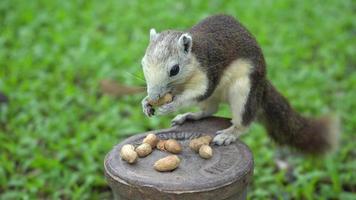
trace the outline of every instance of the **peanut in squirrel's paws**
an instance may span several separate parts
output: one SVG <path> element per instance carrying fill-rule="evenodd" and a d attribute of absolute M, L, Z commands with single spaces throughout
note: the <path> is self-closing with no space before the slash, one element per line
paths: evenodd
<path fill-rule="evenodd" d="M 230 128 L 222 130 L 221 130 L 216 133 L 219 134 L 215 136 L 213 140 L 213 144 L 214 143 L 218 145 L 227 145 L 231 144 L 231 143 L 236 141 L 237 138 L 231 130 Z"/>

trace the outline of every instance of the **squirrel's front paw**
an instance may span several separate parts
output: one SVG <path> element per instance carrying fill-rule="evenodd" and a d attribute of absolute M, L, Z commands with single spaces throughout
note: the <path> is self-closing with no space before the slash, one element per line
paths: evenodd
<path fill-rule="evenodd" d="M 159 115 L 163 115 L 176 111 L 177 107 L 176 103 L 174 102 L 170 102 L 172 103 L 165 104 L 159 107 L 157 111 L 158 116 Z"/>
<path fill-rule="evenodd" d="M 143 112 L 144 112 L 146 116 L 150 117 L 153 116 L 155 111 L 153 107 L 151 107 L 153 106 L 149 104 L 148 99 L 147 97 L 143 99 L 141 103 L 142 105 Z"/>
<path fill-rule="evenodd" d="M 188 118 L 189 120 L 189 118 L 191 114 L 189 113 L 184 113 L 186 114 L 181 114 L 177 115 L 174 119 L 173 118 L 171 122 L 172 126 L 179 125 L 183 124 Z"/>

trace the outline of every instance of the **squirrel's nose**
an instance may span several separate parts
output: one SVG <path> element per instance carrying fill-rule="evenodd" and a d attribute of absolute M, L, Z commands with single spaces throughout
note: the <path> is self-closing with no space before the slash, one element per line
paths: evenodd
<path fill-rule="evenodd" d="M 150 94 L 148 95 L 150 100 L 154 101 L 158 101 L 158 100 L 160 97 L 160 95 L 158 94 Z"/>
<path fill-rule="evenodd" d="M 153 100 L 151 101 L 156 101 L 165 94 L 163 94 L 164 92 L 165 91 L 161 88 L 149 88 L 147 92 L 148 92 L 149 99 Z"/>

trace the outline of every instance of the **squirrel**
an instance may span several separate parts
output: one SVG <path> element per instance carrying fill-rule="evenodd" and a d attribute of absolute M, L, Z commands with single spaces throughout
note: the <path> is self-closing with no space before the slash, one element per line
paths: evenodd
<path fill-rule="evenodd" d="M 334 149 L 337 145 L 338 135 L 338 119 L 333 117 L 311 118 L 303 117 L 292 108 L 286 98 L 279 93 L 266 76 L 266 63 L 261 49 L 256 40 L 246 28 L 232 16 L 226 15 L 215 15 L 206 18 L 187 31 L 167 30 L 157 34 L 155 29 L 150 29 L 150 41 L 141 63 L 147 86 L 147 95 L 142 101 L 143 112 L 150 117 L 156 113 L 149 101 L 158 99 L 170 92 L 173 96 L 173 101 L 157 108 L 156 114 L 161 115 L 176 111 L 181 108 L 189 106 L 198 105 L 201 111 L 193 113 L 178 114 L 172 121 L 172 125 L 178 125 L 187 120 L 198 120 L 212 115 L 217 112 L 220 102 L 228 103 L 232 114 L 232 125 L 226 129 L 217 131 L 213 141 L 216 145 L 228 145 L 236 140 L 241 135 L 246 132 L 252 121 L 258 121 L 262 123 L 271 137 L 277 144 L 290 146 L 305 153 L 316 154 L 324 153 Z"/>

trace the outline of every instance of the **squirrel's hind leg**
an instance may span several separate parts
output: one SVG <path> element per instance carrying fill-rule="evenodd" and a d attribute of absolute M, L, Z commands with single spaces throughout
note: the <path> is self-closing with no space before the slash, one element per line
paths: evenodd
<path fill-rule="evenodd" d="M 245 109 L 246 103 L 247 103 L 251 87 L 250 79 L 247 75 L 236 80 L 228 89 L 228 94 L 227 98 L 231 109 L 232 115 L 232 121 L 231 119 L 232 124 L 229 128 L 218 131 L 216 136 L 214 137 L 213 142 L 218 145 L 228 145 L 236 140 L 241 135 L 247 131 L 248 125 L 243 125 L 242 120 Z"/>
<path fill-rule="evenodd" d="M 245 127 L 238 127 L 234 125 L 233 125 L 228 128 L 216 132 L 217 135 L 214 137 L 213 142 L 214 143 L 218 145 L 228 145 L 233 142 L 240 136 L 245 133 L 246 129 Z"/>

